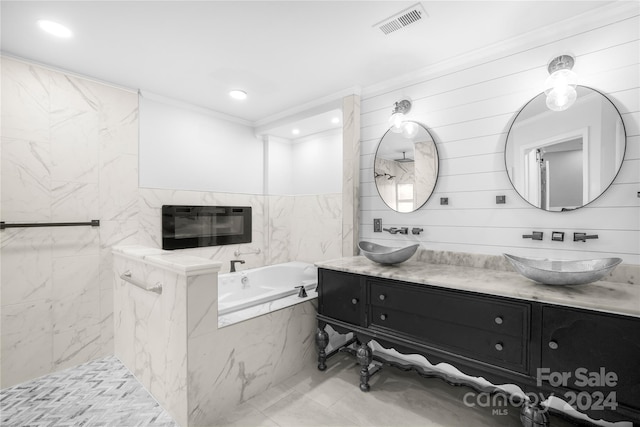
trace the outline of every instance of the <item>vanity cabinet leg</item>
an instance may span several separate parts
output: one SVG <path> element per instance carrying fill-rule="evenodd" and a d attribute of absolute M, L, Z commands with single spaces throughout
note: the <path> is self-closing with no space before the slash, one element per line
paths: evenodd
<path fill-rule="evenodd" d="M 317 366 L 320 371 L 326 370 L 326 352 L 325 350 L 328 345 L 329 341 L 328 333 L 324 330 L 325 324 L 319 324 L 318 330 L 315 337 L 318 350 L 318 364 Z"/>
<path fill-rule="evenodd" d="M 547 410 L 537 405 L 534 405 L 527 401 L 523 404 L 520 415 L 520 419 L 523 427 L 548 427 L 550 426 Z"/>
<path fill-rule="evenodd" d="M 369 366 L 372 361 L 372 352 L 366 343 L 362 343 L 358 348 L 356 354 L 358 362 L 360 365 L 360 387 L 361 391 L 365 392 L 369 391 L 370 387 L 368 383 L 369 379 Z"/>

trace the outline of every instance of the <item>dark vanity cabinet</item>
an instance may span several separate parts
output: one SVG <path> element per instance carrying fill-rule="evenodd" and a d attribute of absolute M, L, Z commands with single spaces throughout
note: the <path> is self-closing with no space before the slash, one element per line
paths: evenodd
<path fill-rule="evenodd" d="M 542 373 L 545 383 L 550 383 L 564 390 L 563 393 L 572 405 L 595 415 L 600 408 L 609 409 L 619 406 L 623 413 L 629 407 L 640 408 L 640 319 L 567 308 L 544 306 L 542 310 L 542 339 L 541 366 L 548 370 L 550 374 Z"/>
<path fill-rule="evenodd" d="M 322 288 L 322 292 L 319 291 L 319 304 L 324 315 L 340 321 L 355 325 L 364 326 L 366 321 L 365 316 L 365 281 L 363 277 L 358 275 L 327 270 L 319 270 L 319 280 L 323 283 Z"/>
<path fill-rule="evenodd" d="M 329 324 L 340 333 L 352 332 L 355 338 L 347 344 L 357 346 L 355 352 L 361 367 L 361 390 L 369 390 L 370 365 L 373 357 L 367 343 L 373 339 L 385 348 L 393 348 L 403 354 L 422 354 L 433 364 L 444 362 L 451 364 L 467 375 L 484 377 L 494 384 L 516 383 L 525 392 L 545 397 L 555 395 L 595 419 L 640 421 L 640 319 L 548 304 L 343 272 L 320 268 L 318 285 L 319 305 L 317 317 L 319 328 L 316 338 L 319 350 L 318 367 L 323 371 L 326 367 L 326 359 L 332 355 L 325 353 L 328 341 L 324 327 Z"/>

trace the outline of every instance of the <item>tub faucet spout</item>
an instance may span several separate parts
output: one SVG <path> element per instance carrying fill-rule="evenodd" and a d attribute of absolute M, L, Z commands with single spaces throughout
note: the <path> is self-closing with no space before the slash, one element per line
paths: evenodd
<path fill-rule="evenodd" d="M 308 296 L 305 289 L 304 285 L 300 285 L 302 286 L 297 286 L 294 288 L 300 288 L 298 295 L 298 297 L 302 298 L 306 298 Z"/>
<path fill-rule="evenodd" d="M 231 260 L 230 263 L 230 272 L 236 272 L 236 264 L 238 263 L 243 264 L 246 262 L 243 260 Z"/>

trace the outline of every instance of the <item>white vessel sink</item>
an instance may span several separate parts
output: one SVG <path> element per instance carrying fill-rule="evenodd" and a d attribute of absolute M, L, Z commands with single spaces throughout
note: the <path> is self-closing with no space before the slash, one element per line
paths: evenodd
<path fill-rule="evenodd" d="M 538 259 L 525 258 L 507 254 L 503 254 L 513 265 L 517 272 L 530 279 L 539 283 L 551 285 L 578 285 L 590 283 L 602 279 L 623 261 L 619 258 L 607 258 L 587 260 L 570 261 L 560 260 Z"/>
<path fill-rule="evenodd" d="M 367 258 L 375 262 L 385 265 L 390 265 L 404 262 L 414 255 L 414 254 L 420 245 L 416 244 L 401 248 L 395 247 L 389 247 L 366 241 L 360 241 L 358 246 L 362 254 Z"/>

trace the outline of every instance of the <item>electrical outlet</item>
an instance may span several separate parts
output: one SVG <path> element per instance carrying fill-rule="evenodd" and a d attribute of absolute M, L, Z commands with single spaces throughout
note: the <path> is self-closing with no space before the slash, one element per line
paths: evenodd
<path fill-rule="evenodd" d="M 382 232 L 382 219 L 380 218 L 375 218 L 374 221 L 373 225 L 374 229 L 374 232 Z"/>
<path fill-rule="evenodd" d="M 504 195 L 498 195 L 500 196 L 496 196 L 496 204 L 505 204 L 506 202 L 506 196 Z"/>

